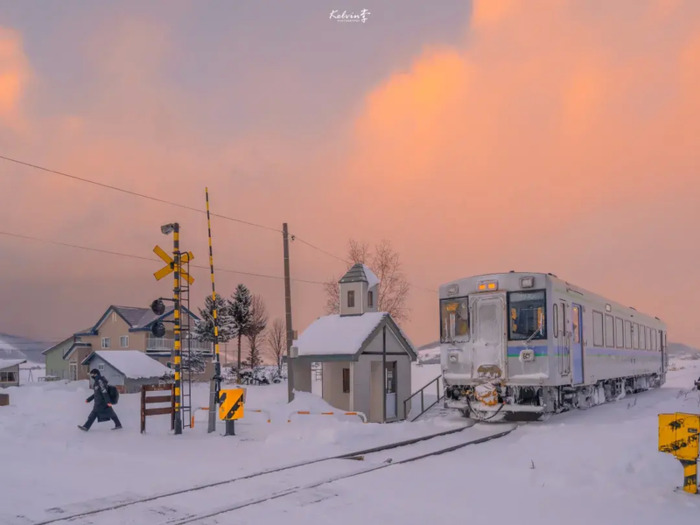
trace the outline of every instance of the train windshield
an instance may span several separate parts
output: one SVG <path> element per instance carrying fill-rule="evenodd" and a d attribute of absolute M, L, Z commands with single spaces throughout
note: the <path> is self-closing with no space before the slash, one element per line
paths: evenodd
<path fill-rule="evenodd" d="M 441 342 L 465 341 L 469 341 L 469 309 L 467 296 L 461 298 L 443 299 L 440 304 L 441 308 Z"/>
<path fill-rule="evenodd" d="M 510 312 L 509 335 L 510 340 L 519 340 L 546 339 L 546 323 L 545 314 L 546 310 L 545 295 L 545 291 L 534 291 L 530 292 L 513 292 L 509 294 L 509 308 Z"/>

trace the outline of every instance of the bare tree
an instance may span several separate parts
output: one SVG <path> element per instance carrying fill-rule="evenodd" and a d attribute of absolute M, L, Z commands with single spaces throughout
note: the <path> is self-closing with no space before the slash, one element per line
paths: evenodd
<path fill-rule="evenodd" d="M 278 373 L 281 373 L 282 363 L 282 358 L 286 350 L 286 337 L 285 326 L 282 320 L 276 317 L 273 322 L 267 333 L 267 340 L 268 346 L 278 368 Z"/>
<path fill-rule="evenodd" d="M 367 265 L 376 275 L 380 281 L 377 306 L 378 311 L 388 312 L 398 322 L 405 322 L 409 316 L 409 311 L 406 303 L 411 286 L 402 271 L 399 254 L 393 249 L 389 241 L 384 240 L 377 244 L 372 252 L 367 242 L 361 243 L 351 239 L 348 248 L 348 258 L 352 265 L 359 263 Z M 341 277 L 335 277 L 323 283 L 327 298 L 326 309 L 327 313 L 338 313 L 340 304 L 338 282 Z"/>
<path fill-rule="evenodd" d="M 259 366 L 262 362 L 260 345 L 265 339 L 265 332 L 268 320 L 268 314 L 262 297 L 258 295 L 253 295 L 250 306 L 250 322 L 246 333 L 249 349 L 248 360 L 248 365 L 253 369 Z"/>

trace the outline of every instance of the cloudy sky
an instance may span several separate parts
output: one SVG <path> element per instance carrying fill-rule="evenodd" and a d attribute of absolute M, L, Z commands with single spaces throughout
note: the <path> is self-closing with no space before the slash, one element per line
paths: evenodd
<path fill-rule="evenodd" d="M 437 286 L 463 276 L 506 270 L 547 272 L 666 320 L 671 340 L 700 345 L 695 296 L 700 292 L 700 206 L 700 2 L 671 0 L 427 2 L 423 0 L 91 2 L 66 1 L 0 3 L 0 155 L 202 210 L 207 185 L 213 212 L 265 226 L 261 228 L 219 218 L 212 220 L 215 263 L 219 268 L 268 276 L 218 271 L 217 291 L 228 296 L 239 281 L 263 296 L 273 317 L 283 315 L 281 224 L 286 221 L 296 238 L 291 247 L 294 323 L 299 332 L 325 311 L 321 282 L 344 271 L 343 257 L 350 237 L 372 243 L 390 239 L 413 286 L 407 332 L 417 346 L 438 338 Z M 49 244 L 46 240 L 151 258 L 153 245 L 171 246 L 158 226 L 177 220 L 182 226 L 182 247 L 195 253 L 195 262 L 207 266 L 206 217 L 201 213 L 129 195 L 0 159 L 0 332 L 55 341 L 94 323 L 109 304 L 145 306 L 155 297 L 169 294 L 170 281 L 154 281 L 157 262 Z M 193 302 L 199 305 L 211 289 L 207 269 L 194 270 Z M 329 17 L 332 9 L 370 12 L 365 23 L 340 22 Z"/>

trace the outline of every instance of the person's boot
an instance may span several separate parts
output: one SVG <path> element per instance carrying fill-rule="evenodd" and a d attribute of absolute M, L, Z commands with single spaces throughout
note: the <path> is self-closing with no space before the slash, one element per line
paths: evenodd
<path fill-rule="evenodd" d="M 122 429 L 122 426 L 120 425 L 118 426 L 116 426 L 110 430 L 117 430 Z"/>
<path fill-rule="evenodd" d="M 78 428 L 86 432 L 89 430 L 88 428 L 82 425 L 78 425 Z"/>

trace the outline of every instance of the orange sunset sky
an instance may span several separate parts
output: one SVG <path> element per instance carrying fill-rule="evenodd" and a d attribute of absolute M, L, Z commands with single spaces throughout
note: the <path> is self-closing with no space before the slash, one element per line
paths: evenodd
<path fill-rule="evenodd" d="M 474 274 L 512 270 L 550 273 L 667 321 L 670 340 L 700 346 L 697 299 L 700 292 L 700 2 L 675 0 L 430 2 L 377 0 L 339 2 L 174 2 L 3 2 L 0 6 L 0 155 L 203 210 L 205 185 L 209 187 L 212 212 L 278 229 L 286 221 L 296 238 L 291 247 L 294 328 L 300 331 L 324 312 L 325 296 L 319 282 L 343 273 L 344 263 L 326 253 L 344 257 L 349 237 L 374 244 L 387 238 L 399 253 L 412 286 L 406 332 L 416 346 L 438 339 L 438 285 Z M 159 233 L 161 223 L 180 222 L 183 249 L 194 252 L 197 263 L 208 265 L 205 215 L 121 193 L 0 159 L 0 332 L 56 341 L 93 324 L 110 304 L 146 307 L 154 297 L 169 295 L 171 282 L 152 278 L 160 263 L 19 238 L 17 234 L 149 258 L 156 243 L 168 249 L 172 239 Z M 281 233 L 214 217 L 212 224 L 216 267 L 274 277 L 217 272 L 217 292 L 229 296 L 239 281 L 264 297 L 272 317 L 284 317 Z M 193 301 L 197 307 L 211 291 L 208 269 L 194 270 Z M 365 23 L 342 23 L 328 17 L 332 8 L 371 12 Z"/>

